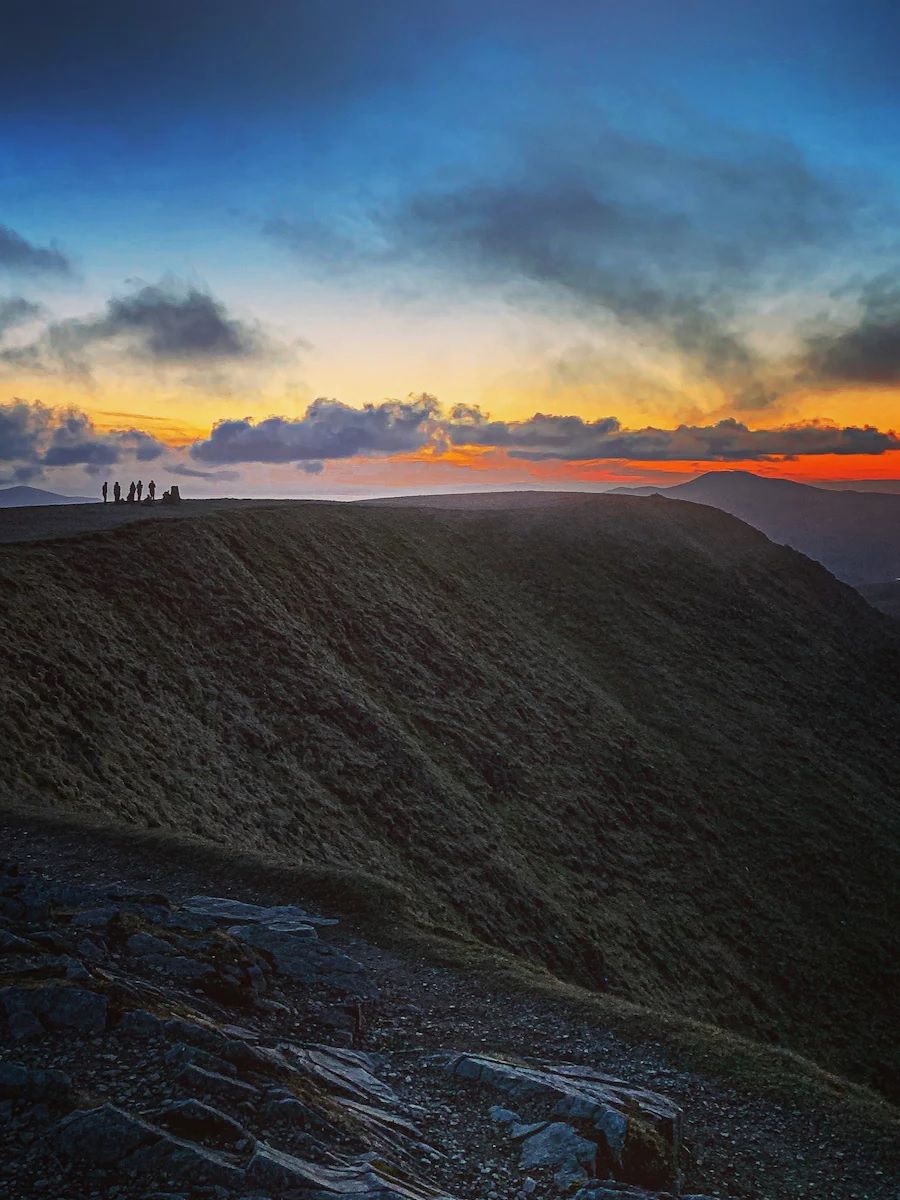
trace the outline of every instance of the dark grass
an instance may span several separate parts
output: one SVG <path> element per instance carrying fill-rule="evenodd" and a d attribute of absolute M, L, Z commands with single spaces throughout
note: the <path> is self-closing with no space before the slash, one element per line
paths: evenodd
<path fill-rule="evenodd" d="M 818 566 L 710 508 L 616 497 L 580 497 L 550 505 L 480 512 L 310 505 L 220 512 L 0 550 L 0 797 L 5 803 L 198 839 L 253 874 L 277 858 L 331 903 L 395 913 L 402 927 L 428 928 L 456 953 L 487 946 L 571 983 L 611 986 L 598 1003 L 636 1005 L 666 1021 L 690 1020 L 810 1057 L 829 1070 L 886 1088 L 891 1087 L 895 990 L 900 687 L 900 630 Z"/>

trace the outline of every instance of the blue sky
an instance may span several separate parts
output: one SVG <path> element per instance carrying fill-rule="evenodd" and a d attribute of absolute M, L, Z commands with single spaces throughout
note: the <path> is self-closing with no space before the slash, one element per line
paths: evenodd
<path fill-rule="evenodd" d="M 7 3 L 0 67 L 1 226 L 36 252 L 57 248 L 66 270 L 0 250 L 0 297 L 31 304 L 5 330 L 7 396 L 45 405 L 33 460 L 0 459 L 2 478 L 51 477 L 46 451 L 67 405 L 86 415 L 95 441 L 134 426 L 160 440 L 160 467 L 197 465 L 216 421 L 284 419 L 289 447 L 308 444 L 307 409 L 318 396 L 336 400 L 327 419 L 354 427 L 347 452 L 310 460 L 231 461 L 226 468 L 249 491 L 277 494 L 503 482 L 611 481 L 660 469 L 618 457 L 594 436 L 583 459 L 542 446 L 540 459 L 512 459 L 534 413 L 668 433 L 738 421 L 750 433 L 817 421 L 887 433 L 898 424 L 900 285 L 897 233 L 900 114 L 895 76 L 900 10 L 890 3 L 519 3 L 296 2 L 18 3 Z M 410 444 L 360 440 L 360 409 L 432 394 L 440 405 Z M 836 460 L 784 438 L 789 470 L 798 475 L 883 472 L 897 460 L 891 443 Z M 731 432 L 686 441 L 715 463 Z M 150 323 L 194 322 L 160 350 Z M 84 487 L 97 463 L 72 461 L 62 482 Z M 480 414 L 470 443 L 451 411 L 460 404 Z M 507 431 L 485 448 L 486 412 Z M 112 464 L 131 469 L 129 444 L 119 439 Z M 200 341 L 193 345 L 200 294 L 208 298 Z M 690 471 L 695 460 L 668 458 L 671 470 Z M 221 481 L 194 476 L 197 489 L 215 490 Z"/>

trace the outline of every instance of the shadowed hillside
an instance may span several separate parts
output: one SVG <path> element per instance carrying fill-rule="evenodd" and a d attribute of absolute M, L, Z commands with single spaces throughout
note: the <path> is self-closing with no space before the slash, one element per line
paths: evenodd
<path fill-rule="evenodd" d="M 399 885 L 429 920 L 542 962 L 557 972 L 655 1006 L 694 1015 L 806 1051 L 823 1063 L 888 1086 L 896 932 L 890 881 L 897 879 L 900 682 L 900 630 L 818 566 L 715 509 L 651 499 L 580 496 L 546 505 L 482 511 L 302 504 L 209 513 L 187 520 L 142 522 L 115 531 L 0 549 L 0 785 L 4 801 L 195 833 L 228 846 L 278 852 L 302 862 L 371 872 Z"/>

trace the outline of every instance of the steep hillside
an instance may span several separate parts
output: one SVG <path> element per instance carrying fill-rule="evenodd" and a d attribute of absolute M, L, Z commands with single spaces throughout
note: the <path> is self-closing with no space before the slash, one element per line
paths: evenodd
<path fill-rule="evenodd" d="M 475 511 L 310 504 L 220 512 L 180 521 L 147 521 L 110 532 L 0 549 L 0 794 L 5 801 L 196 833 L 218 842 L 383 877 L 401 887 L 428 919 L 651 1005 L 685 1012 L 806 1051 L 827 1065 L 889 1085 L 897 936 L 891 886 L 897 878 L 900 685 L 900 630 L 818 566 L 712 508 L 616 497 L 576 497 L 546 506 Z"/>
<path fill-rule="evenodd" d="M 824 564 L 837 577 L 854 585 L 880 583 L 900 577 L 900 495 L 874 492 L 833 491 L 781 479 L 765 478 L 746 471 L 709 472 L 691 481 L 665 489 L 635 488 L 633 494 L 664 496 L 717 507 L 758 528 L 775 541 L 790 546 Z"/>

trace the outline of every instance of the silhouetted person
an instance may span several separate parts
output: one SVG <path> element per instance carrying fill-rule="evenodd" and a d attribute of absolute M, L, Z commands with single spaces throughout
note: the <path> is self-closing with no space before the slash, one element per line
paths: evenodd
<path fill-rule="evenodd" d="M 127 499 L 127 503 L 133 503 L 135 499 L 136 485 L 134 481 L 131 481 L 129 489 Z"/>
<path fill-rule="evenodd" d="M 155 501 L 155 492 L 156 488 L 155 481 L 150 480 L 148 484 L 148 495 L 151 502 Z"/>
<path fill-rule="evenodd" d="M 108 484 L 105 480 L 102 485 L 102 499 L 104 504 L 106 504 L 108 499 Z"/>
<path fill-rule="evenodd" d="M 114 496 L 114 502 L 117 504 L 121 502 L 121 486 L 117 480 L 114 484 L 113 492 Z"/>
<path fill-rule="evenodd" d="M 140 503 L 142 498 L 143 484 L 141 480 L 137 480 L 136 493 L 137 502 Z"/>

